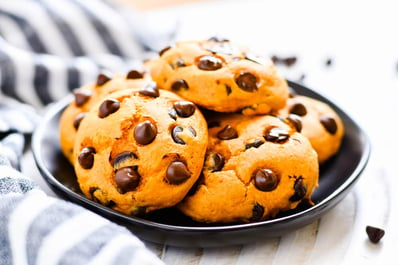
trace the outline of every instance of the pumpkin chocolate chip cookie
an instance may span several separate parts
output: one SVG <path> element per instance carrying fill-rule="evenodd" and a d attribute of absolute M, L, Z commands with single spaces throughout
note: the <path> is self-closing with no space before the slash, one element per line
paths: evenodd
<path fill-rule="evenodd" d="M 151 77 L 163 88 L 172 91 L 202 107 L 220 112 L 241 112 L 245 114 L 265 114 L 284 107 L 288 94 L 287 83 L 278 72 L 271 59 L 255 55 L 251 51 L 237 46 L 226 39 L 212 38 L 204 41 L 186 41 L 178 42 L 172 47 L 167 47 L 160 52 L 158 57 L 147 62 L 144 66 L 150 73 Z"/>
<path fill-rule="evenodd" d="M 203 164 L 208 138 L 207 123 L 201 113 L 194 104 L 168 91 L 146 86 L 140 89 L 126 89 L 109 94 L 94 104 L 81 122 L 76 135 L 73 158 L 75 162 L 74 167 L 81 190 L 89 198 L 126 214 L 139 215 L 158 209 L 172 206 L 181 201 L 198 178 Z"/>

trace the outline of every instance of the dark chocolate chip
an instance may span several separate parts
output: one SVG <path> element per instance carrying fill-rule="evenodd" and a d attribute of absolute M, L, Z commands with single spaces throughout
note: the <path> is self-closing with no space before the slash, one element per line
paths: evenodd
<path fill-rule="evenodd" d="M 183 128 L 182 127 L 177 125 L 178 126 L 175 126 L 172 130 L 171 134 L 172 138 L 173 139 L 175 143 L 183 145 L 187 144 L 185 142 L 185 141 L 178 136 L 179 133 L 183 132 Z"/>
<path fill-rule="evenodd" d="M 74 89 L 73 92 L 75 100 L 75 102 L 76 106 L 80 107 L 86 103 L 90 98 L 92 95 L 91 91 L 81 88 L 77 88 L 79 89 Z"/>
<path fill-rule="evenodd" d="M 120 164 L 127 160 L 136 159 L 138 158 L 137 155 L 132 152 L 128 151 L 126 151 L 119 154 L 113 159 L 112 164 L 114 168 L 118 168 Z"/>
<path fill-rule="evenodd" d="M 145 145 L 150 144 L 155 138 L 157 134 L 157 128 L 150 120 L 146 120 L 146 121 L 140 123 L 135 127 L 134 132 L 134 137 L 138 144 Z"/>
<path fill-rule="evenodd" d="M 330 66 L 334 63 L 333 62 L 332 58 L 327 58 L 325 62 L 325 65 L 329 67 Z"/>
<path fill-rule="evenodd" d="M 116 171 L 114 178 L 117 188 L 118 192 L 122 194 L 126 193 L 127 192 L 135 190 L 138 185 L 139 185 L 140 179 L 141 178 L 137 171 L 135 170 L 131 167 L 126 167 L 120 169 Z"/>
<path fill-rule="evenodd" d="M 218 36 L 213 36 L 209 38 L 208 41 L 219 42 L 229 42 L 229 40 L 225 38 Z"/>
<path fill-rule="evenodd" d="M 73 125 L 76 130 L 79 128 L 80 124 L 83 119 L 87 114 L 87 112 L 82 112 L 78 114 L 75 117 L 74 122 L 73 120 Z"/>
<path fill-rule="evenodd" d="M 287 123 L 291 124 L 295 128 L 297 132 L 301 132 L 302 128 L 302 122 L 301 117 L 295 114 L 289 114 L 287 118 L 286 119 Z"/>
<path fill-rule="evenodd" d="M 321 116 L 320 119 L 320 121 L 323 126 L 329 133 L 333 135 L 334 134 L 337 132 L 337 125 L 336 121 L 332 117 L 326 116 Z"/>
<path fill-rule="evenodd" d="M 227 125 L 217 133 L 217 137 L 221 140 L 228 140 L 233 139 L 238 137 L 238 133 L 237 132 L 234 128 L 229 125 Z"/>
<path fill-rule="evenodd" d="M 279 178 L 278 174 L 273 171 L 269 169 L 265 169 L 261 168 L 256 170 L 253 174 L 253 178 L 255 187 L 259 190 L 262 191 L 270 191 L 274 190 L 278 185 L 279 183 Z"/>
<path fill-rule="evenodd" d="M 159 91 L 157 84 L 155 82 L 151 82 L 147 84 L 142 88 L 139 91 L 140 94 L 143 95 L 156 98 L 157 96 L 158 98 L 160 94 Z"/>
<path fill-rule="evenodd" d="M 191 173 L 189 171 L 187 167 L 183 162 L 179 161 L 174 161 L 172 162 L 171 162 L 167 169 L 166 174 L 166 178 L 169 183 L 175 185 L 180 184 L 184 182 L 191 177 Z"/>
<path fill-rule="evenodd" d="M 289 111 L 291 114 L 295 114 L 301 116 L 305 116 L 307 114 L 307 110 L 305 106 L 304 105 L 304 104 L 297 102 L 299 103 L 296 103 L 292 106 L 290 107 Z"/>
<path fill-rule="evenodd" d="M 255 139 L 251 141 L 250 142 L 245 144 L 245 148 L 246 150 L 253 147 L 256 148 L 257 148 L 263 144 L 264 142 L 264 141 L 257 139 Z"/>
<path fill-rule="evenodd" d="M 205 55 L 205 56 L 200 57 L 197 63 L 197 67 L 202 70 L 209 71 L 213 71 L 222 68 L 222 63 L 223 63 L 221 59 L 214 56 L 209 55 Z"/>
<path fill-rule="evenodd" d="M 209 156 L 210 162 L 209 170 L 212 172 L 221 171 L 225 163 L 225 159 L 224 158 L 221 154 L 217 153 L 214 153 Z"/>
<path fill-rule="evenodd" d="M 167 46 L 165 47 L 159 51 L 159 56 L 161 56 L 168 50 L 172 48 L 171 46 Z"/>
<path fill-rule="evenodd" d="M 305 186 L 304 187 L 304 182 L 302 177 L 300 177 L 295 180 L 294 187 L 293 186 L 295 193 L 290 197 L 290 201 L 294 202 L 303 199 L 306 194 L 307 190 Z"/>
<path fill-rule="evenodd" d="M 377 227 L 371 226 L 366 226 L 366 232 L 370 241 L 373 243 L 378 243 L 385 234 L 385 231 L 382 229 Z"/>
<path fill-rule="evenodd" d="M 273 55 L 271 58 L 274 63 L 277 64 L 281 64 L 285 65 L 289 67 L 294 65 L 297 61 L 297 57 L 294 56 L 284 57 Z"/>
<path fill-rule="evenodd" d="M 145 76 L 144 75 L 143 73 L 136 70 L 132 70 L 128 72 L 126 76 L 127 79 L 141 79 Z"/>
<path fill-rule="evenodd" d="M 235 79 L 235 81 L 238 86 L 238 87 L 247 92 L 253 92 L 258 90 L 257 83 L 257 77 L 251 73 L 247 72 L 242 72 L 244 73 L 240 73 Z"/>
<path fill-rule="evenodd" d="M 185 67 L 186 65 L 183 59 L 182 58 L 178 58 L 175 63 L 176 64 L 174 64 L 176 68 L 179 67 Z"/>
<path fill-rule="evenodd" d="M 146 207 L 144 206 L 137 206 L 131 213 L 132 216 L 139 217 L 144 217 L 146 214 Z"/>
<path fill-rule="evenodd" d="M 98 85 L 96 86 L 101 86 L 105 84 L 106 83 L 111 80 L 111 76 L 110 78 L 109 74 L 104 73 L 100 73 L 97 78 L 96 84 Z"/>
<path fill-rule="evenodd" d="M 265 140 L 268 141 L 276 143 L 282 143 L 288 140 L 290 136 L 289 137 L 289 133 L 285 130 L 280 128 L 275 127 L 270 129 L 269 129 L 264 136 Z"/>
<path fill-rule="evenodd" d="M 225 85 L 227 95 L 230 95 L 232 93 L 232 89 L 229 85 Z"/>
<path fill-rule="evenodd" d="M 174 108 L 170 108 L 172 109 L 169 109 L 168 113 L 170 117 L 174 120 L 178 119 L 177 118 L 177 113 L 175 109 Z"/>
<path fill-rule="evenodd" d="M 78 161 L 82 168 L 86 169 L 90 169 L 93 167 L 94 161 L 94 155 L 96 152 L 96 150 L 92 147 L 84 147 L 80 152 L 78 156 Z"/>
<path fill-rule="evenodd" d="M 174 102 L 173 106 L 176 111 L 177 115 L 184 118 L 189 117 L 194 114 L 195 110 L 196 109 L 194 104 L 192 102 L 188 101 L 176 101 L 178 102 Z"/>
<path fill-rule="evenodd" d="M 110 98 L 104 100 L 99 107 L 99 111 L 98 115 L 100 118 L 104 118 L 117 111 L 120 107 L 120 103 L 119 101 L 115 99 Z"/>
<path fill-rule="evenodd" d="M 262 218 L 264 214 L 264 207 L 257 203 L 254 204 L 252 211 L 252 217 L 250 219 L 251 223 L 252 222 L 260 221 Z"/>
<path fill-rule="evenodd" d="M 172 90 L 176 92 L 177 92 L 183 89 L 187 90 L 189 87 L 186 81 L 182 79 L 180 79 L 175 81 L 174 81 L 171 87 Z"/>

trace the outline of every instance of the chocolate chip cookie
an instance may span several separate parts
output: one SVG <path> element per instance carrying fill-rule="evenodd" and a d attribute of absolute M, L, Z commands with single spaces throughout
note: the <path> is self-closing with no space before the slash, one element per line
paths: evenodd
<path fill-rule="evenodd" d="M 204 167 L 200 178 L 188 195 L 178 206 L 183 213 L 197 221 L 211 223 L 251 222 L 258 221 L 273 217 L 279 212 L 295 208 L 300 202 L 305 201 L 311 203 L 311 195 L 318 184 L 319 170 L 318 166 L 317 155 L 307 138 L 297 131 L 295 127 L 287 124 L 277 117 L 271 116 L 248 116 L 237 114 L 217 114 L 209 119 L 209 142 Z"/>
<path fill-rule="evenodd" d="M 148 69 L 153 79 L 163 88 L 172 91 L 202 107 L 220 112 L 241 112 L 245 114 L 265 114 L 284 107 L 288 94 L 287 83 L 278 72 L 271 59 L 256 55 L 247 49 L 239 47 L 228 40 L 217 38 L 201 41 L 186 41 L 178 42 L 172 47 L 167 47 L 160 52 L 160 56 L 149 61 L 143 66 Z"/>
<path fill-rule="evenodd" d="M 295 125 L 301 133 L 309 139 L 318 156 L 319 163 L 323 163 L 337 153 L 341 145 L 344 133 L 344 126 L 342 121 L 338 115 L 330 106 L 325 103 L 315 99 L 300 95 L 295 95 L 288 99 L 286 107 L 278 112 L 277 115 L 288 122 Z"/>
<path fill-rule="evenodd" d="M 125 75 L 117 74 L 119 75 L 112 75 L 105 73 L 99 74 L 95 83 L 88 84 L 79 88 L 73 90 L 74 99 L 66 108 L 63 112 L 60 119 L 59 129 L 61 149 L 66 158 L 72 163 L 73 163 L 72 155 L 76 132 L 82 120 L 90 109 L 93 104 L 106 95 L 112 92 L 128 88 L 139 88 L 148 85 L 155 85 L 150 83 L 151 81 L 150 77 L 142 71 L 136 70 L 131 70 Z"/>
<path fill-rule="evenodd" d="M 198 178 L 203 164 L 207 143 L 208 130 L 206 122 L 202 114 L 193 103 L 182 99 L 173 93 L 165 90 L 160 90 L 156 87 L 147 86 L 137 90 L 126 89 L 109 94 L 94 104 L 81 122 L 76 135 L 73 158 L 75 162 L 74 167 L 81 190 L 89 198 L 123 213 L 131 215 L 143 215 L 153 210 L 172 206 L 181 201 Z"/>

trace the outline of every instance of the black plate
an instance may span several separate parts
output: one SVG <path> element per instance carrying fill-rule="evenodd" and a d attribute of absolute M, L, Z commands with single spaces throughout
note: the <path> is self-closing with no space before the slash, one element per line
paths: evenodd
<path fill-rule="evenodd" d="M 73 169 L 60 150 L 58 125 L 60 116 L 63 110 L 72 99 L 72 97 L 68 97 L 52 106 L 46 114 L 43 121 L 33 134 L 32 149 L 36 163 L 42 175 L 53 191 L 61 197 L 81 205 L 115 222 L 125 226 L 142 239 L 157 243 L 187 247 L 211 247 L 249 243 L 261 238 L 279 236 L 308 224 L 320 217 L 344 198 L 351 189 L 366 166 L 370 153 L 370 144 L 367 137 L 361 129 L 350 117 L 334 104 L 322 96 L 307 88 L 292 82 L 288 84 L 299 94 L 305 95 L 327 103 L 339 114 L 345 124 L 345 134 L 340 151 L 326 164 L 321 167 L 319 185 L 312 196 L 315 206 L 301 205 L 296 209 L 280 215 L 273 219 L 256 223 L 223 225 L 208 225 L 195 222 L 184 216 L 174 209 L 168 209 L 157 211 L 145 219 L 122 214 L 85 198 L 80 191 L 76 179 Z"/>

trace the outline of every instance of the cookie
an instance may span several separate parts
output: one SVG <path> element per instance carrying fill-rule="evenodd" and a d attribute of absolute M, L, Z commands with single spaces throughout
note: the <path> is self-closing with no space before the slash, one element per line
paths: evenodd
<path fill-rule="evenodd" d="M 202 107 L 219 112 L 242 112 L 249 115 L 254 114 L 265 114 L 284 107 L 288 94 L 288 87 L 286 81 L 281 77 L 271 59 L 256 55 L 247 49 L 238 47 L 228 40 L 216 38 L 202 41 L 184 41 L 178 42 L 172 47 L 168 47 L 159 52 L 160 56 L 147 62 L 144 66 L 150 73 L 151 77 L 163 88 L 172 91 Z"/>
<path fill-rule="evenodd" d="M 139 90 L 126 89 L 109 94 L 94 105 L 81 122 L 76 135 L 73 158 L 75 162 L 74 166 L 79 185 L 82 191 L 87 197 L 122 213 L 140 216 L 154 210 L 172 206 L 181 201 L 198 178 L 203 164 L 207 143 L 207 124 L 202 114 L 194 104 L 179 97 L 172 92 L 153 89 L 143 88 Z"/>
<path fill-rule="evenodd" d="M 184 214 L 199 222 L 213 223 L 252 222 L 264 220 L 273 217 L 280 212 L 295 208 L 300 202 L 305 201 L 312 203 L 311 195 L 318 184 L 319 168 L 316 154 L 307 138 L 276 117 L 268 115 L 262 116 L 246 116 L 237 114 L 231 115 L 223 114 L 210 118 L 208 122 L 209 128 L 209 142 L 204 167 L 200 178 L 194 187 L 178 207 Z"/>
<path fill-rule="evenodd" d="M 344 133 L 344 126 L 342 120 L 334 110 L 327 104 L 318 100 L 308 97 L 300 95 L 295 95 L 288 99 L 286 107 L 278 112 L 277 115 L 286 120 L 294 123 L 299 124 L 301 133 L 309 139 L 318 156 L 319 163 L 323 163 L 329 159 L 335 154 L 337 153 L 341 145 Z"/>
<path fill-rule="evenodd" d="M 61 115 L 59 127 L 59 133 L 61 149 L 65 157 L 73 164 L 72 154 L 73 156 L 73 149 L 76 133 L 81 121 L 94 103 L 106 95 L 112 92 L 128 88 L 139 88 L 150 84 L 150 77 L 142 71 L 132 70 L 125 75 L 118 74 L 113 76 L 103 73 L 99 74 L 95 83 L 88 84 L 76 89 L 73 91 L 74 99 L 65 109 Z"/>

